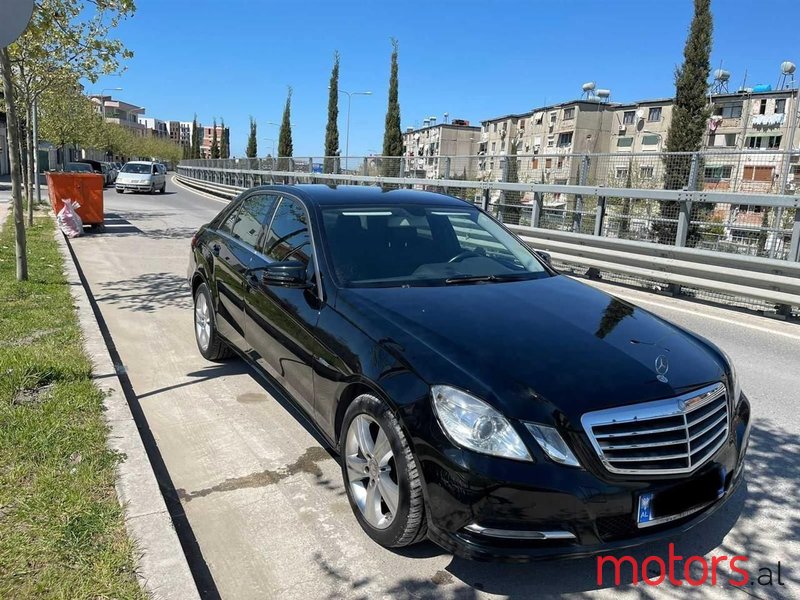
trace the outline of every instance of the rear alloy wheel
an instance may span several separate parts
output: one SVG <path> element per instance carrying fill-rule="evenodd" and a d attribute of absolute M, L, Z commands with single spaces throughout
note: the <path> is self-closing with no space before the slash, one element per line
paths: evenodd
<path fill-rule="evenodd" d="M 117 188 L 116 191 L 117 193 L 122 194 L 124 193 L 124 190 L 119 188 Z"/>
<path fill-rule="evenodd" d="M 194 301 L 194 318 L 196 342 L 202 356 L 208 360 L 215 361 L 227 358 L 233 354 L 227 345 L 216 332 L 214 315 L 209 291 L 206 284 L 202 283 L 196 291 Z"/>
<path fill-rule="evenodd" d="M 347 495 L 354 513 L 364 531 L 375 541 L 385 547 L 400 547 L 415 543 L 425 538 L 427 532 L 421 483 L 417 464 L 398 421 L 386 404 L 374 396 L 365 393 L 353 401 L 345 414 L 340 441 L 341 464 Z"/>

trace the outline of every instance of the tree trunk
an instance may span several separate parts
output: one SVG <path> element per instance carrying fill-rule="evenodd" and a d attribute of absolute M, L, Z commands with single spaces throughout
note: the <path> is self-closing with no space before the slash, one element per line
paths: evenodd
<path fill-rule="evenodd" d="M 28 280 L 28 275 L 24 219 L 22 209 L 21 176 L 20 165 L 18 132 L 13 90 L 11 64 L 7 48 L 2 48 L 0 52 L 0 67 L 2 71 L 3 87 L 6 104 L 9 157 L 11 174 L 13 207 L 15 226 L 16 273 L 18 281 Z"/>

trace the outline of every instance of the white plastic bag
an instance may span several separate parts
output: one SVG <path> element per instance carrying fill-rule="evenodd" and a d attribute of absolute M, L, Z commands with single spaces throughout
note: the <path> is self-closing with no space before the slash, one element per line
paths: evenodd
<path fill-rule="evenodd" d="M 81 219 L 75 210 L 81 205 L 77 202 L 69 199 L 63 199 L 63 206 L 57 215 L 57 222 L 60 229 L 67 237 L 72 238 L 82 235 L 83 231 L 83 224 Z"/>

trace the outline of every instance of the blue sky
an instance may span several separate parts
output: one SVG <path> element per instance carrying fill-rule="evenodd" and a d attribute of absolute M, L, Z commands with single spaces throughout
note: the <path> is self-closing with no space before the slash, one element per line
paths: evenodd
<path fill-rule="evenodd" d="M 204 124 L 222 116 L 231 128 L 233 154 L 243 156 L 250 114 L 259 122 L 259 155 L 267 153 L 279 130 L 265 123 L 280 120 L 288 84 L 294 87 L 292 120 L 295 156 L 319 155 L 322 151 L 327 113 L 327 88 L 334 49 L 342 53 L 340 87 L 349 91 L 373 91 L 372 97 L 353 97 L 349 151 L 352 156 L 381 151 L 392 35 L 400 42 L 399 68 L 402 127 L 420 125 L 426 116 L 465 118 L 472 122 L 579 97 L 581 83 L 591 80 L 612 91 L 612 101 L 625 101 L 673 95 L 673 71 L 679 63 L 692 11 L 692 0 L 361 0 L 137 0 L 138 10 L 116 33 L 135 54 L 122 77 L 105 77 L 87 89 L 94 93 L 105 87 L 124 87 L 114 95 L 147 108 L 147 115 L 165 119 L 190 120 L 195 112 Z M 712 65 L 731 70 L 733 86 L 739 87 L 747 68 L 748 84 L 776 83 L 782 60 L 800 61 L 796 23 L 800 22 L 800 0 L 712 0 L 715 23 Z M 340 98 L 340 140 L 344 149 L 346 96 Z"/>

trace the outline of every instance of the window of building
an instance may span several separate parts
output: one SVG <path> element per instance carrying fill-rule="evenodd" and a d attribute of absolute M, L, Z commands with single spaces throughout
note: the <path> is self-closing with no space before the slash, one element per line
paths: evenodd
<path fill-rule="evenodd" d="M 534 158 L 532 161 L 532 169 L 538 169 L 539 167 L 539 160 L 538 158 Z"/>
<path fill-rule="evenodd" d="M 506 149 L 506 142 L 504 139 L 501 143 L 501 149 L 500 147 L 501 152 L 505 151 Z"/>
<path fill-rule="evenodd" d="M 760 100 L 759 109 L 759 114 L 762 115 L 766 114 L 767 103 L 767 99 L 762 99 Z"/>
<path fill-rule="evenodd" d="M 715 166 L 705 167 L 704 172 L 704 180 L 709 181 L 718 181 L 722 179 L 730 179 L 732 172 L 732 166 L 728 165 L 724 165 L 720 166 Z"/>
<path fill-rule="evenodd" d="M 780 147 L 782 136 L 779 135 L 775 136 L 748 136 L 746 139 L 746 146 L 751 149 L 776 149 Z"/>
<path fill-rule="evenodd" d="M 545 158 L 545 168 L 547 168 L 548 169 L 552 167 L 552 160 L 551 158 L 547 158 L 546 160 Z"/>
<path fill-rule="evenodd" d="M 734 133 L 728 133 L 724 135 L 724 145 L 727 147 L 731 147 L 736 146 L 737 142 L 737 135 Z"/>
<path fill-rule="evenodd" d="M 518 127 L 519 129 L 524 131 L 525 129 L 525 125 L 526 121 L 525 119 L 521 119 L 518 124 Z"/>
<path fill-rule="evenodd" d="M 497 123 L 493 123 L 493 132 L 497 132 Z"/>
<path fill-rule="evenodd" d="M 734 104 L 725 104 L 715 105 L 713 113 L 715 115 L 724 118 L 740 118 L 742 114 L 742 103 L 736 103 Z"/>
<path fill-rule="evenodd" d="M 617 179 L 626 179 L 628 175 L 628 168 L 626 167 L 616 167 L 615 175 Z"/>
<path fill-rule="evenodd" d="M 555 144 L 555 139 L 553 135 L 548 135 L 547 143 L 547 147 L 553 147 Z"/>
<path fill-rule="evenodd" d="M 573 136 L 573 132 L 565 132 L 559 134 L 557 147 L 562 148 L 568 147 L 572 145 Z"/>
<path fill-rule="evenodd" d="M 559 157 L 557 160 L 556 166 L 559 170 L 560 169 L 563 167 L 564 163 L 564 159 Z"/>
<path fill-rule="evenodd" d="M 534 120 L 535 124 L 542 124 L 544 116 L 543 113 L 538 113 L 534 115 Z"/>
<path fill-rule="evenodd" d="M 550 113 L 550 123 L 552 124 L 556 122 L 557 118 L 557 112 L 554 111 Z"/>
<path fill-rule="evenodd" d="M 648 117 L 648 121 L 652 122 L 661 120 L 662 111 L 662 107 L 653 107 L 649 109 Z"/>
<path fill-rule="evenodd" d="M 496 143 L 497 142 L 493 141 L 491 143 L 491 152 L 494 153 L 496 149 Z"/>
<path fill-rule="evenodd" d="M 773 173 L 774 167 L 770 166 L 745 166 L 743 176 L 744 180 L 748 181 L 771 182 L 773 177 Z"/>
<path fill-rule="evenodd" d="M 570 107 L 572 108 L 568 108 L 564 109 L 564 120 L 570 120 L 574 119 L 575 111 L 574 107 Z"/>
<path fill-rule="evenodd" d="M 626 125 L 635 123 L 635 111 L 624 111 L 623 116 L 622 123 Z"/>
<path fill-rule="evenodd" d="M 781 114 L 785 113 L 786 101 L 786 99 L 776 99 L 775 104 L 775 111 L 774 109 L 775 114 Z"/>
<path fill-rule="evenodd" d="M 653 179 L 654 175 L 654 168 L 652 165 L 640 166 L 640 177 L 643 179 Z"/>
<path fill-rule="evenodd" d="M 660 136 L 653 134 L 649 134 L 642 137 L 642 146 L 650 146 L 657 145 L 660 140 Z"/>
<path fill-rule="evenodd" d="M 617 140 L 617 147 L 624 148 L 630 148 L 633 144 L 633 137 L 619 137 Z"/>

